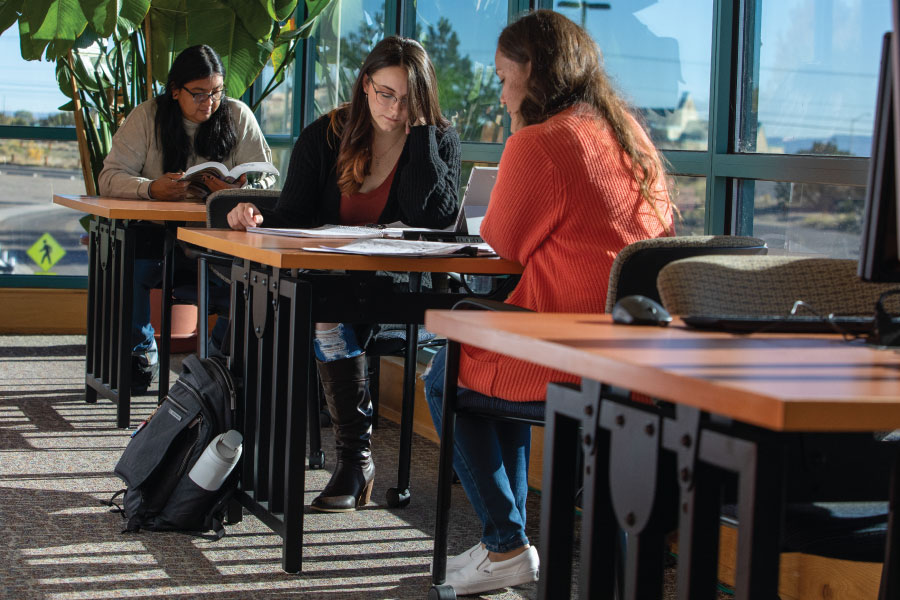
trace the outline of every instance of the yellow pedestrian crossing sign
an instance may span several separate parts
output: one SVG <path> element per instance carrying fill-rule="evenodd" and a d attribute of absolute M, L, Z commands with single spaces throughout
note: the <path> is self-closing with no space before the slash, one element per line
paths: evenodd
<path fill-rule="evenodd" d="M 50 274 L 49 270 L 67 253 L 49 233 L 45 233 L 28 249 L 27 253 L 32 260 L 41 268 L 43 274 Z"/>

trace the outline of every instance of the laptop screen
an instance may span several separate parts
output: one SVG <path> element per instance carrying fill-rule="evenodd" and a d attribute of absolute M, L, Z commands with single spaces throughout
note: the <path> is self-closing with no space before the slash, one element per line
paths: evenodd
<path fill-rule="evenodd" d="M 486 212 L 492 189 L 496 180 L 497 167 L 473 166 L 461 203 L 457 231 L 463 232 L 473 235 L 479 235 L 481 222 Z M 465 230 L 461 229 L 465 223 Z"/>

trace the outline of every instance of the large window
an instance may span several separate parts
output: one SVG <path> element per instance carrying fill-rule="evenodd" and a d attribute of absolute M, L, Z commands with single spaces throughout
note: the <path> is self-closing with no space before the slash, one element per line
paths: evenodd
<path fill-rule="evenodd" d="M 706 150 L 708 136 L 711 48 L 713 3 L 708 0 L 663 0 L 659 2 L 587 2 L 556 0 L 553 8 L 589 30 L 600 48 L 604 68 L 622 94 L 642 115 L 654 142 L 662 149 Z"/>
<path fill-rule="evenodd" d="M 0 70 L 4 74 L 0 84 L 0 275 L 30 276 L 87 275 L 87 253 L 80 240 L 85 230 L 79 222 L 80 215 L 69 209 L 51 204 L 53 194 L 85 194 L 85 188 L 74 131 L 73 113 L 57 110 L 69 100 L 58 89 L 53 64 L 39 61 L 29 62 L 21 58 L 17 28 L 12 27 L 0 36 Z M 29 285 L 41 285 L 41 279 L 29 278 Z"/>
<path fill-rule="evenodd" d="M 385 0 L 337 0 L 330 5 L 320 22 L 310 50 L 313 56 L 313 97 L 307 100 L 313 119 L 326 113 L 349 99 L 352 87 L 364 60 L 372 48 L 384 37 L 385 25 Z"/>
<path fill-rule="evenodd" d="M 285 177 L 291 146 L 304 126 L 347 99 L 363 58 L 383 36 L 395 33 L 419 39 L 428 50 L 438 73 L 442 110 L 461 134 L 464 164 L 495 164 L 501 156 L 506 123 L 493 64 L 497 37 L 505 24 L 530 7 L 551 8 L 584 25 L 600 47 L 606 72 L 634 108 L 669 161 L 672 196 L 682 215 L 678 234 L 721 233 L 751 234 L 766 238 L 771 252 L 855 258 L 871 140 L 881 38 L 891 22 L 889 0 L 668 0 L 621 2 L 589 2 L 574 0 L 334 0 L 282 83 L 262 104 L 257 115 L 273 149 L 274 160 Z M 86 258 L 78 240 L 82 230 L 76 214 L 50 205 L 51 193 L 84 193 L 70 114 L 56 110 L 67 101 L 56 87 L 52 63 L 22 61 L 15 27 L 0 35 L 0 181 L 5 191 L 0 194 L 0 273 L 84 273 Z M 50 267 L 40 263 L 45 232 L 66 252 Z"/>
<path fill-rule="evenodd" d="M 873 120 L 882 37 L 891 20 L 888 0 L 820 0 L 758 0 L 748 3 L 742 19 L 748 42 L 742 46 L 740 84 L 734 95 L 738 111 L 733 151 L 746 157 L 734 162 L 735 166 L 759 167 L 754 177 L 735 179 L 733 200 L 736 230 L 766 238 L 771 253 L 824 255 L 839 258 L 857 258 L 865 187 L 865 164 L 850 157 L 870 155 Z"/>
<path fill-rule="evenodd" d="M 450 119 L 463 141 L 486 142 L 503 142 L 503 112 L 499 102 L 500 86 L 494 70 L 494 57 L 497 39 L 508 18 L 508 2 L 496 0 L 424 0 L 416 3 L 415 35 L 429 53 L 437 74 L 442 112 Z"/>
<path fill-rule="evenodd" d="M 824 0 L 813 2 L 806 0 L 758 0 L 754 17 L 759 36 L 755 44 L 748 46 L 744 57 L 745 75 L 742 80 L 743 94 L 748 100 L 742 115 L 741 135 L 737 141 L 737 150 L 743 152 L 866 156 L 870 154 L 881 39 L 890 21 L 889 0 Z"/>

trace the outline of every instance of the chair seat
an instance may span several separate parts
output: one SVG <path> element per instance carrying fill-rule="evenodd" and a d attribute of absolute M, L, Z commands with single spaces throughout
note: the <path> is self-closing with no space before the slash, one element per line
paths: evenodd
<path fill-rule="evenodd" d="M 534 420 L 543 422 L 546 404 L 544 401 L 530 402 L 515 402 L 487 396 L 472 390 L 460 390 L 457 398 L 457 410 L 484 412 L 489 413 L 492 418 L 506 418 Z"/>
<path fill-rule="evenodd" d="M 889 506 L 887 502 L 837 502 L 833 503 L 817 503 L 789 504 L 786 508 L 782 552 L 794 552 L 845 560 L 868 562 L 880 562 L 884 561 Z M 732 518 L 735 514 L 735 505 L 724 505 L 723 514 Z"/>
<path fill-rule="evenodd" d="M 208 300 L 209 312 L 219 314 L 228 314 L 230 303 L 230 288 L 223 286 L 210 285 L 209 288 Z M 198 298 L 196 283 L 189 285 L 181 285 L 176 287 L 173 291 L 173 298 L 176 304 L 197 304 Z"/>
<path fill-rule="evenodd" d="M 405 326 L 401 329 L 382 326 L 382 329 L 375 335 L 366 348 L 366 352 L 373 356 L 384 356 L 393 355 L 401 353 L 406 346 L 406 333 Z M 420 326 L 418 330 L 418 335 L 417 344 L 421 345 L 431 341 L 436 338 L 435 334 Z"/>

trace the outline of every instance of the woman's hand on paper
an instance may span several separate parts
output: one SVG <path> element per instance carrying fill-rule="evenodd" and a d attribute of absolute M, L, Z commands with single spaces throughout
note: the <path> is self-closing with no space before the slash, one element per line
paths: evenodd
<path fill-rule="evenodd" d="M 189 182 L 185 181 L 178 181 L 184 174 L 183 173 L 165 173 L 159 178 L 151 182 L 149 192 L 152 199 L 163 201 L 175 201 L 184 200 Z"/>
<path fill-rule="evenodd" d="M 252 203 L 240 203 L 227 214 L 227 222 L 232 229 L 239 230 L 245 230 L 260 225 L 263 221 L 263 217 L 260 213 L 258 208 Z"/>

